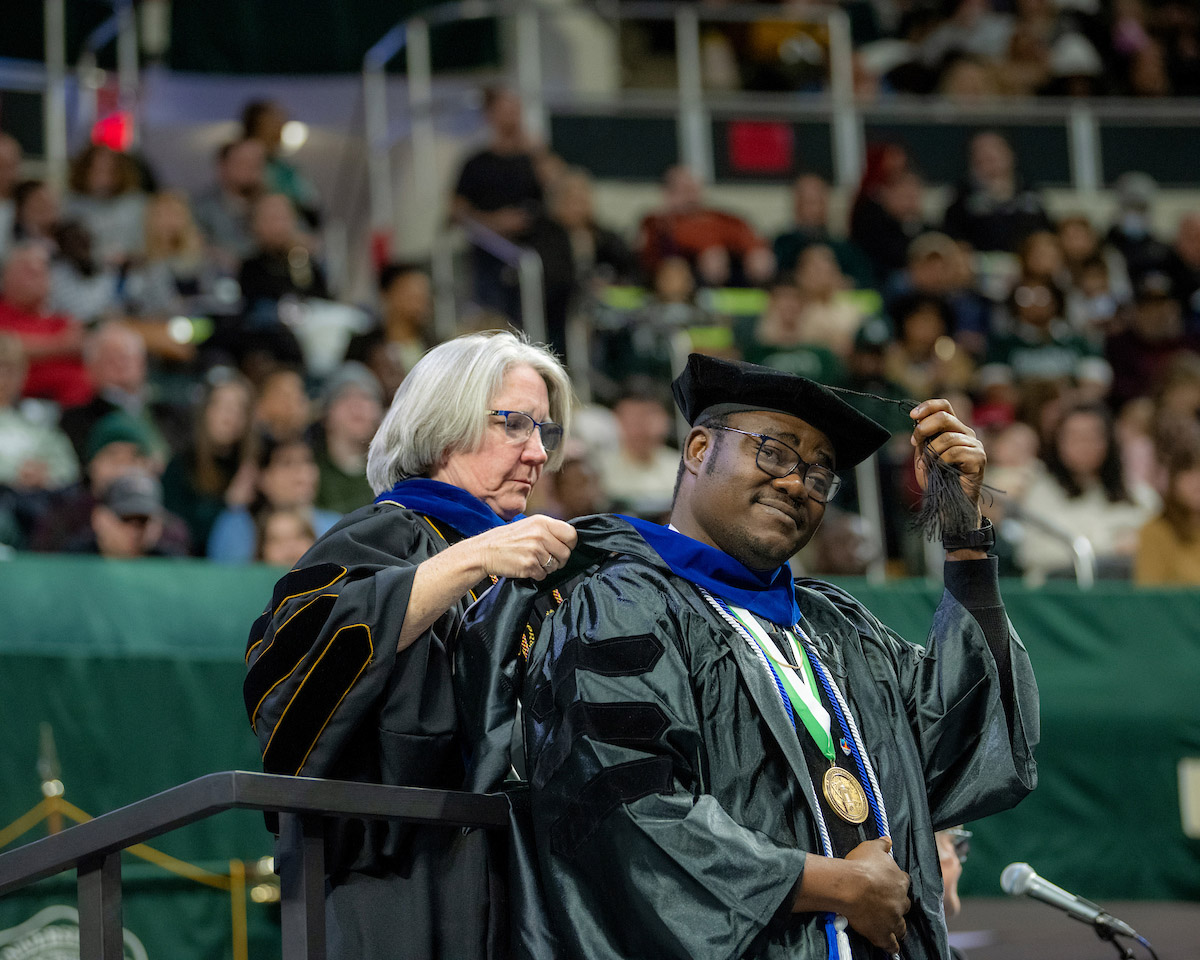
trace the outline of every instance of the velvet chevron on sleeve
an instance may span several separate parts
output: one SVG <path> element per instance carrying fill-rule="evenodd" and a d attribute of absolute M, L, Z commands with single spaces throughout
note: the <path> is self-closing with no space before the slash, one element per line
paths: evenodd
<path fill-rule="evenodd" d="M 451 683 L 450 643 L 474 592 L 455 604 L 409 647 L 396 652 L 417 566 L 461 537 L 450 528 L 392 504 L 375 504 L 354 511 L 317 542 L 296 568 L 283 576 L 248 639 L 243 699 L 267 772 L 407 786 L 460 789 L 463 781 L 462 751 Z M 327 824 L 326 869 L 330 886 L 326 901 L 332 959 L 494 957 L 504 920 L 493 907 L 495 897 L 483 830 L 466 836 L 459 830 L 416 827 L 396 822 L 345 820 Z M 276 856 L 284 862 L 295 850 L 293 837 L 280 836 Z M 392 905 L 384 916 L 377 911 L 381 901 Z"/>
<path fill-rule="evenodd" d="M 559 590 L 562 602 L 536 616 L 537 584 L 504 582 L 471 610 L 457 653 L 473 678 L 464 713 L 469 780 L 486 781 L 505 768 L 517 692 L 522 702 L 538 889 L 562 948 L 554 955 L 585 960 L 634 957 L 820 959 L 830 956 L 824 915 L 790 912 L 808 854 L 821 853 L 820 806 L 803 745 L 770 675 L 747 643 L 689 581 L 673 573 L 646 541 L 618 517 L 579 520 L 575 566 L 545 588 Z M 913 878 L 905 960 L 945 960 L 949 957 L 934 828 L 1012 807 L 1036 785 L 1033 749 L 1038 741 L 1037 692 L 1026 651 L 1007 623 L 995 589 L 995 565 L 983 560 L 954 572 L 924 648 L 904 642 L 846 593 L 822 581 L 797 580 L 795 592 L 807 641 L 849 707 L 878 780 L 898 864 Z M 854 960 L 883 960 L 883 953 L 851 930 L 849 940 Z M 521 657 L 525 623 L 540 625 L 526 661 Z M 482 681 L 489 669 L 506 680 L 494 686 Z"/>

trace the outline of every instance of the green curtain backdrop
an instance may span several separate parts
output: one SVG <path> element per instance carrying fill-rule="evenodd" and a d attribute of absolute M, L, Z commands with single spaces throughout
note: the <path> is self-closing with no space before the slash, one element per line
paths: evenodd
<path fill-rule="evenodd" d="M 258 768 L 258 753 L 240 702 L 245 635 L 269 596 L 279 570 L 256 566 L 232 568 L 191 561 L 113 562 L 90 558 L 24 556 L 0 566 L 0 828 L 41 800 L 37 768 L 40 723 L 52 727 L 67 799 L 95 815 L 211 771 Z M 963 887 L 968 894 L 996 895 L 1000 870 L 1010 861 L 1027 860 L 1046 877 L 1093 899 L 1200 899 L 1200 841 L 1182 835 L 1176 768 L 1182 757 L 1200 757 L 1200 591 L 1146 591 L 1110 584 L 1085 594 L 1063 584 L 1032 591 L 1012 582 L 1004 590 L 1010 616 L 1031 651 L 1042 695 L 1043 741 L 1038 754 L 1041 783 L 1036 793 L 1015 810 L 970 826 L 977 833 Z M 125 924 L 145 943 L 150 956 L 185 960 L 230 957 L 229 895 L 165 877 L 157 868 L 130 865 Z M 254 859 L 271 852 L 261 816 L 235 811 L 167 835 L 153 845 L 171 854 L 216 868 L 231 858 Z M 940 592 L 919 581 L 876 586 L 849 581 L 843 584 L 907 639 L 922 641 Z M 31 894 L 0 899 L 0 930 L 20 923 L 47 903 L 73 903 L 72 884 L 47 881 Z M 272 908 L 250 904 L 251 957 L 277 956 Z"/>

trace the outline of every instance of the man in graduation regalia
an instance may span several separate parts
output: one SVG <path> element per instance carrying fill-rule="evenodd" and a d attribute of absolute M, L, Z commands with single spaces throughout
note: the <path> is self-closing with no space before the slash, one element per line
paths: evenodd
<path fill-rule="evenodd" d="M 887 440 L 888 432 L 819 384 L 752 365 L 693 356 L 673 387 L 689 424 L 669 528 L 615 516 L 578 521 L 579 542 L 565 568 L 539 584 L 511 580 L 491 592 L 469 613 L 456 684 L 472 748 L 469 783 L 492 789 L 507 770 L 506 697 L 521 688 L 537 879 L 563 956 L 574 958 L 914 958 L 949 958 L 935 830 L 1011 808 L 1035 786 L 1038 696 L 1027 653 L 1005 617 L 986 527 L 947 543 L 946 589 L 925 648 L 906 643 L 842 590 L 818 580 L 793 580 L 786 563 L 810 539 L 839 483 L 835 471 L 854 466 Z M 942 399 L 913 408 L 914 444 L 958 468 L 964 490 L 976 502 L 986 460 L 982 445 Z M 527 665 L 503 652 L 513 631 L 526 636 Z M 472 698 L 488 658 L 502 681 Z M 546 589 L 557 586 L 563 602 L 547 614 Z"/>

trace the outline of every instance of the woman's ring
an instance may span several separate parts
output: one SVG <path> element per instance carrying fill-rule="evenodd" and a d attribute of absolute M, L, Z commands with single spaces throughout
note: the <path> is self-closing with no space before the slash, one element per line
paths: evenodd
<path fill-rule="evenodd" d="M 541 565 L 545 569 L 550 569 L 556 562 L 556 558 L 552 555 Z"/>

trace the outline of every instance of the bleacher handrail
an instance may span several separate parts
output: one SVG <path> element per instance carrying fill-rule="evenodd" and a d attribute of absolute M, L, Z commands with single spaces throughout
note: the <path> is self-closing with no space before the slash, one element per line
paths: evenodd
<path fill-rule="evenodd" d="M 297 856 L 280 865 L 283 955 L 292 960 L 324 960 L 325 948 L 323 817 L 402 821 L 433 826 L 507 828 L 509 804 L 502 796 L 225 770 L 203 776 L 0 855 L 0 897 L 67 870 L 78 869 L 81 960 L 122 960 L 121 850 L 226 810 L 247 809 L 279 813 L 281 834 L 298 835 Z"/>

